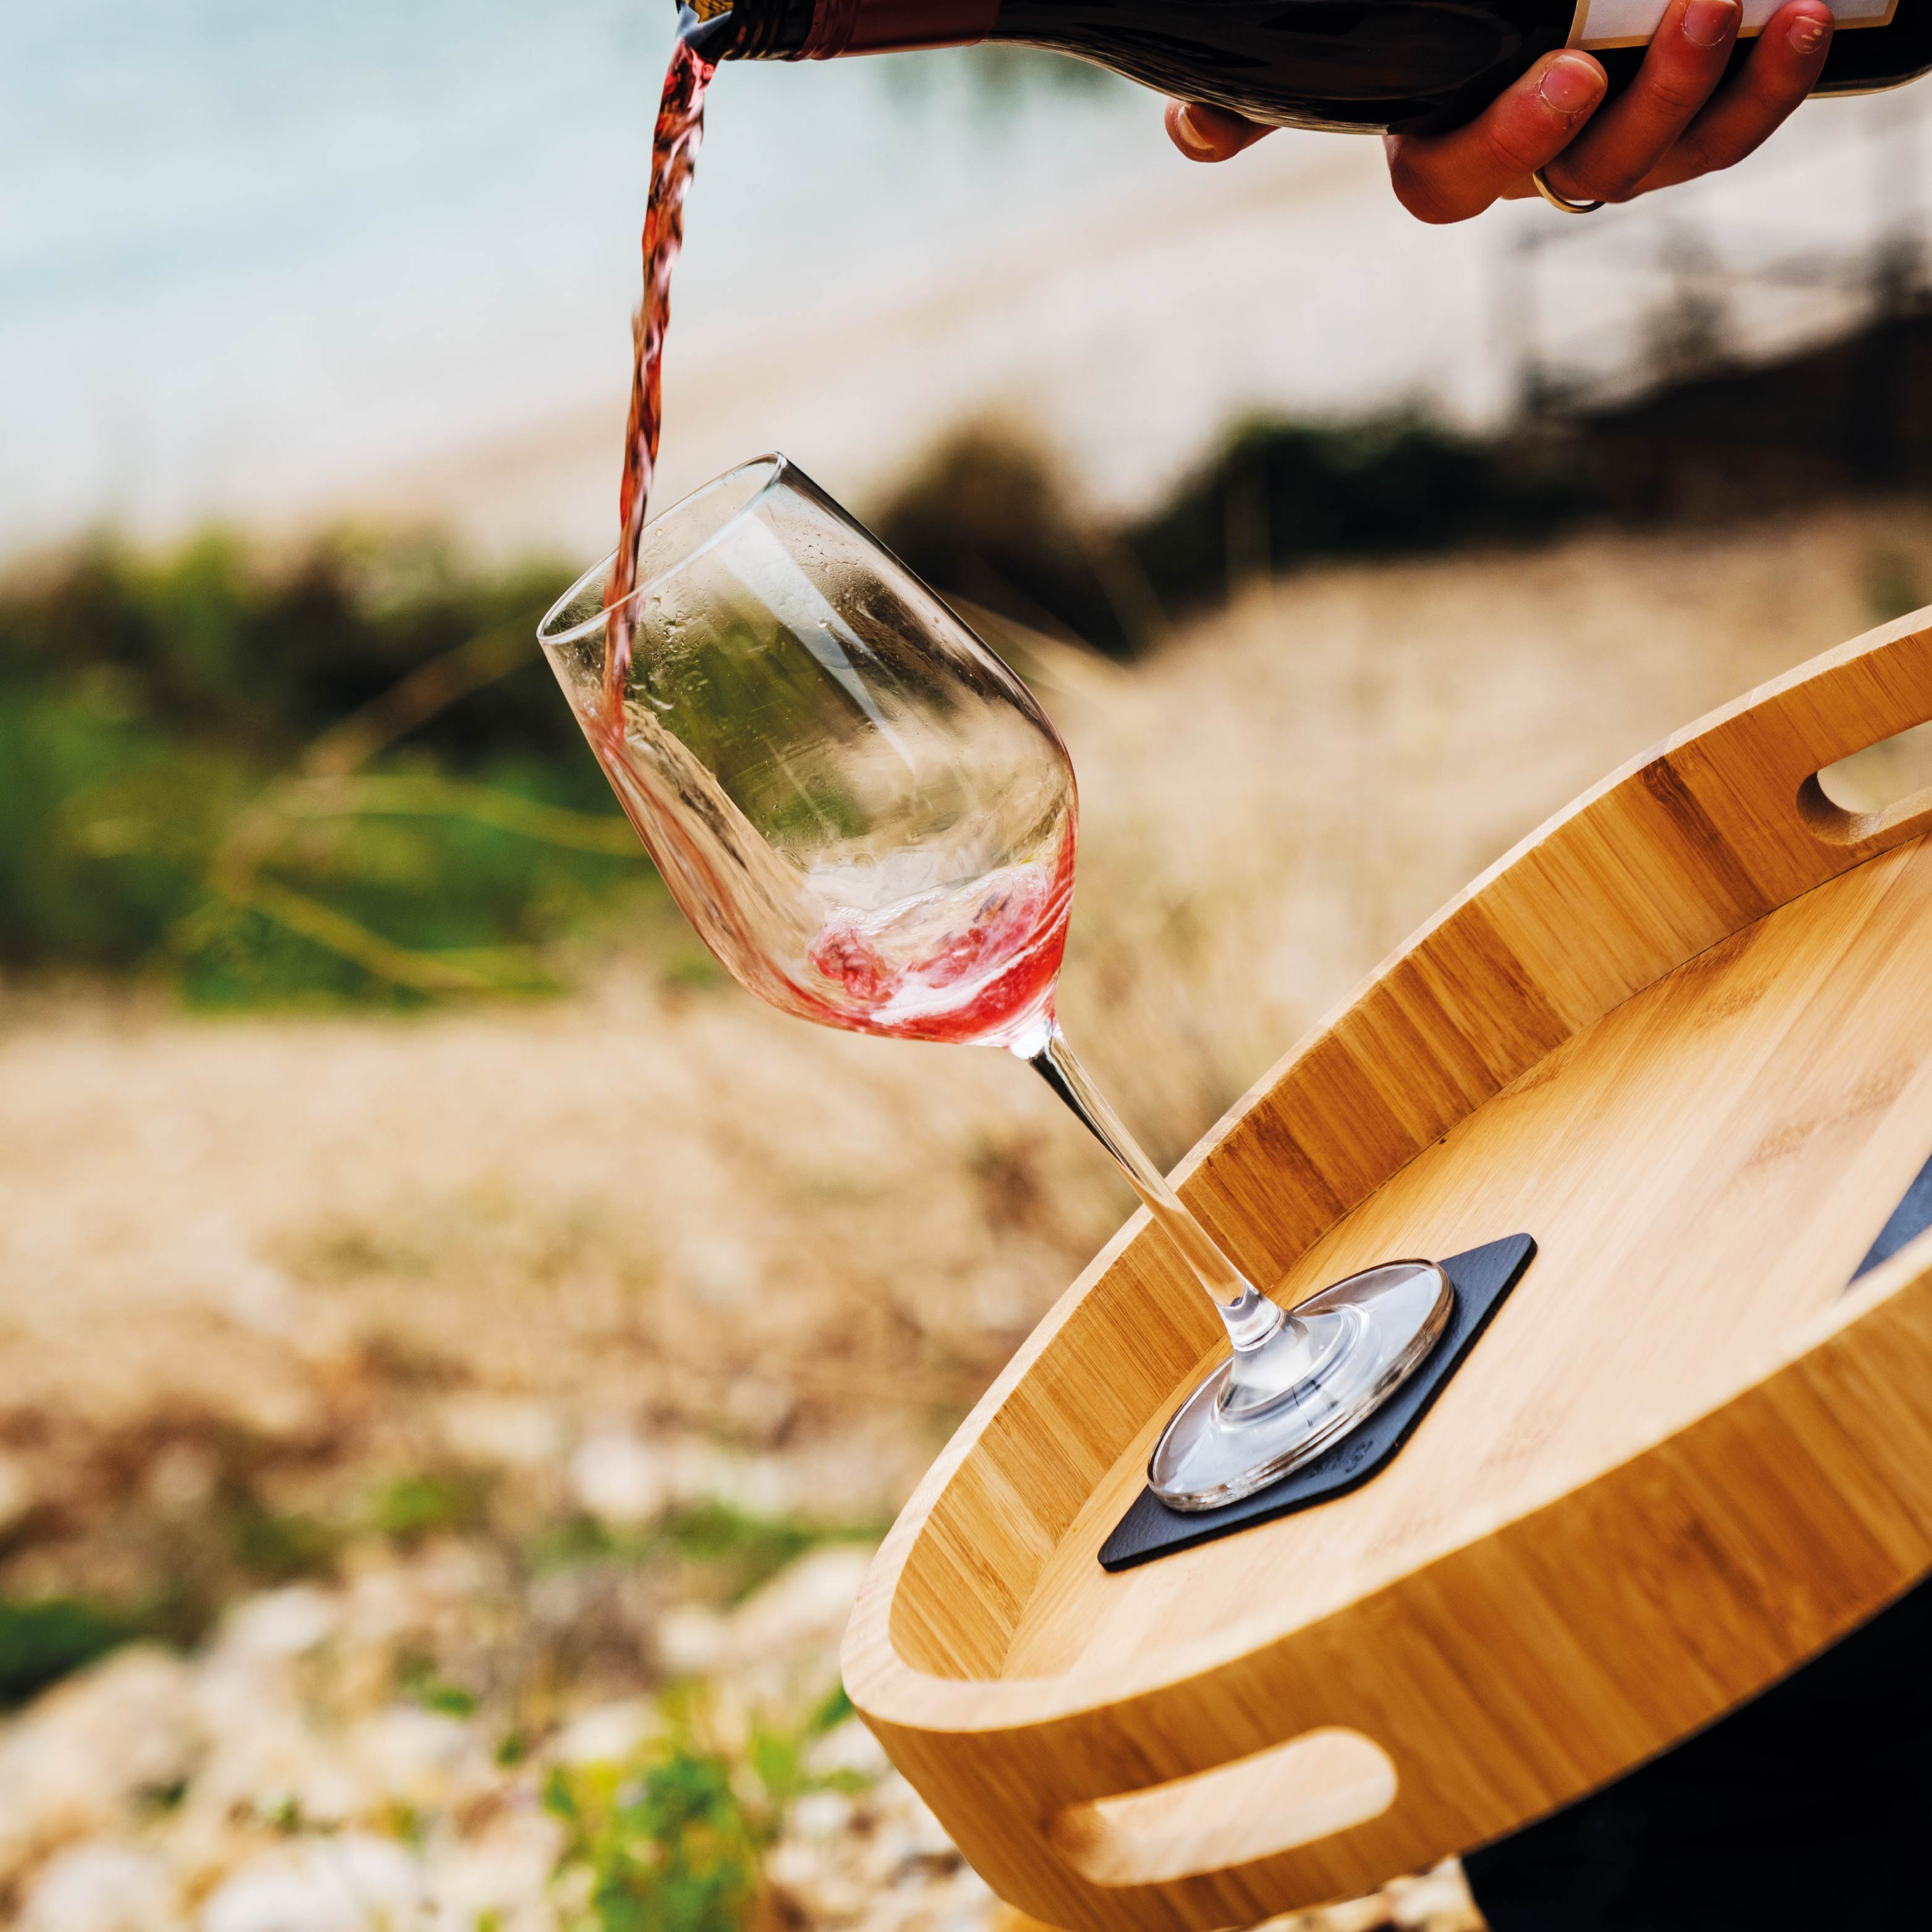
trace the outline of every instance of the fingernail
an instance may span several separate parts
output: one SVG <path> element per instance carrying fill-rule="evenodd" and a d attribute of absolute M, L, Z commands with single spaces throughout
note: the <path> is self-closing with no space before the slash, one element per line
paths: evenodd
<path fill-rule="evenodd" d="M 1802 16 L 1792 25 L 1788 34 L 1789 45 L 1802 56 L 1814 54 L 1827 36 L 1829 24 L 1814 16 Z"/>
<path fill-rule="evenodd" d="M 1553 109 L 1568 117 L 1593 105 L 1605 86 L 1603 74 L 1594 62 L 1580 58 L 1564 58 L 1554 62 L 1545 72 L 1538 88 L 1540 98 Z"/>
<path fill-rule="evenodd" d="M 1217 152 L 1213 144 L 1205 139 L 1194 124 L 1189 110 L 1184 106 L 1174 116 L 1173 127 L 1184 146 L 1194 154 L 1211 157 Z"/>
<path fill-rule="evenodd" d="M 1736 26 L 1742 11 L 1738 0 L 1691 0 L 1684 14 L 1683 30 L 1686 38 L 1699 47 L 1709 48 L 1716 46 Z"/>

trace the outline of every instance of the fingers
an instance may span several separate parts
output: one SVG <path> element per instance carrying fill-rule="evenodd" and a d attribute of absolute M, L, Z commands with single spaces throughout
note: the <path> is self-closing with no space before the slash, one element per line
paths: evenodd
<path fill-rule="evenodd" d="M 1601 100 L 1607 83 L 1603 69 L 1592 57 L 1576 51 L 1560 51 L 1538 62 L 1471 123 L 1439 136 L 1388 135 L 1385 139 L 1393 188 L 1408 211 L 1426 223 L 1462 221 L 1481 212 L 1509 188 L 1550 162 L 1569 146 Z"/>
<path fill-rule="evenodd" d="M 1674 184 L 1735 164 L 1761 145 L 1815 87 L 1830 46 L 1834 20 L 1823 0 L 1792 0 L 1768 22 L 1740 72 L 1722 88 L 1673 148 L 1637 185 L 1636 193 Z"/>
<path fill-rule="evenodd" d="M 1556 191 L 1576 200 L 1618 201 L 1732 165 L 1759 147 L 1815 87 L 1830 47 L 1833 20 L 1826 0 L 1790 0 L 1768 22 L 1737 76 L 1720 86 L 1742 20 L 1739 0 L 1672 0 L 1635 80 L 1618 99 L 1598 114 L 1607 82 L 1598 63 L 1578 50 L 1559 50 L 1540 62 L 1468 125 L 1439 136 L 1385 136 L 1392 186 L 1405 208 L 1424 222 L 1449 223 L 1472 218 L 1501 196 L 1532 192 L 1528 176 L 1539 168 Z M 1171 102 L 1166 116 L 1168 136 L 1184 154 L 1203 163 L 1228 159 L 1272 130 L 1210 106 Z"/>
<path fill-rule="evenodd" d="M 1672 150 L 1718 86 L 1732 53 L 1743 14 L 1739 0 L 1672 0 L 1659 24 L 1636 79 L 1544 172 L 1550 187 L 1572 200 L 1618 201 L 1629 199 Z"/>
<path fill-rule="evenodd" d="M 1226 160 L 1274 130 L 1270 126 L 1254 123 L 1226 111 L 1197 104 L 1170 100 L 1166 112 L 1166 128 L 1173 144 L 1189 159 L 1204 163 Z"/>

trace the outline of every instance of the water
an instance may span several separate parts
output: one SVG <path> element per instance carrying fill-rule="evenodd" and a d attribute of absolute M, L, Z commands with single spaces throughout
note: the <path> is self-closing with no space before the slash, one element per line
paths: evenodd
<path fill-rule="evenodd" d="M 238 0 L 63 0 L 0 14 L 0 554 L 110 522 L 166 536 L 216 515 L 273 531 L 346 512 L 446 519 L 500 547 L 547 543 L 580 565 L 610 542 L 653 108 L 675 22 L 670 0 L 344 0 L 308 9 Z M 1167 150 L 1154 98 L 1124 83 L 988 91 L 968 53 L 729 68 L 715 91 L 668 371 L 662 501 L 774 444 L 861 507 L 962 416 L 1005 411 L 1064 454 L 1076 490 L 1109 508 L 1149 501 L 1244 410 L 1334 414 L 1414 399 L 1478 423 L 1506 407 L 1514 378 L 1513 244 L 1539 227 L 1566 238 L 1538 290 L 1541 324 L 1566 359 L 1617 361 L 1640 336 L 1657 234 L 1666 223 L 1702 224 L 1720 260 L 1850 247 L 1914 193 L 1932 143 L 1880 152 L 1870 129 L 1932 108 L 1932 88 L 1808 109 L 1768 151 L 1730 176 L 1582 223 L 1520 206 L 1448 230 L 1411 222 L 1387 195 L 1376 143 L 1334 136 L 1276 136 L 1224 170 L 1195 168 Z M 1736 296 L 1741 338 L 1801 335 L 1830 321 L 1831 289 L 1765 281 Z"/>
<path fill-rule="evenodd" d="M 206 515 L 328 503 L 467 436 L 514 434 L 617 396 L 605 467 L 616 472 L 652 114 L 675 22 L 668 1 L 338 0 L 327 8 L 260 7 L 254 0 L 63 0 L 0 14 L 0 403 L 9 448 L 0 494 L 7 548 L 104 520 L 166 530 Z M 1084 89 L 998 120 L 958 56 L 926 56 L 915 77 L 902 58 L 796 70 L 736 68 L 713 116 L 718 130 L 684 285 L 683 339 L 734 329 L 784 298 L 808 312 L 828 286 L 905 278 L 989 227 L 1016 174 L 1066 172 L 1073 147 L 1150 148 L 1143 113 L 1123 88 Z"/>

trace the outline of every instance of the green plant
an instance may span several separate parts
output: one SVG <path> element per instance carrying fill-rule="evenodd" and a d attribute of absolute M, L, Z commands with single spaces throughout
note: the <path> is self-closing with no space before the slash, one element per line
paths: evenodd
<path fill-rule="evenodd" d="M 0 1602 L 0 1706 L 13 1706 L 25 1702 L 50 1684 L 143 1632 L 139 1620 L 81 1599 L 50 1598 L 28 1603 Z"/>
<path fill-rule="evenodd" d="M 370 1501 L 368 1513 L 370 1526 L 380 1534 L 404 1541 L 439 1532 L 456 1532 L 478 1528 L 485 1520 L 489 1489 L 488 1479 L 480 1474 L 466 1472 L 452 1474 L 416 1474 L 394 1480 L 380 1490 Z"/>
<path fill-rule="evenodd" d="M 735 1601 L 744 1598 L 811 1548 L 827 1540 L 852 1540 L 854 1532 L 836 1530 L 789 1518 L 767 1517 L 745 1512 L 720 1501 L 706 1500 L 672 1512 L 658 1525 L 656 1540 L 664 1552 L 687 1562 L 713 1568 L 726 1579 L 728 1597 Z"/>
<path fill-rule="evenodd" d="M 549 991 L 555 982 L 547 950 L 616 894 L 650 888 L 651 875 L 537 656 L 532 634 L 548 574 L 464 575 L 444 553 L 422 546 L 324 543 L 292 569 L 266 573 L 218 536 L 155 564 L 106 547 L 83 552 L 56 572 L 0 586 L 0 964 L 163 973 L 203 1006 L 353 1002 L 408 1005 L 449 994 Z"/>
<path fill-rule="evenodd" d="M 714 1498 L 672 1510 L 650 1529 L 618 1531 L 584 1516 L 548 1525 L 524 1547 L 524 1564 L 533 1575 L 584 1563 L 614 1562 L 634 1567 L 670 1561 L 710 1571 L 718 1594 L 728 1602 L 739 1601 L 808 1550 L 828 1543 L 876 1543 L 884 1532 L 878 1524 L 828 1524 L 753 1514 Z"/>
<path fill-rule="evenodd" d="M 236 1562 L 254 1577 L 266 1582 L 285 1582 L 325 1572 L 332 1568 L 344 1540 L 340 1531 L 310 1515 L 269 1510 L 246 1498 L 233 1508 L 227 1525 L 227 1546 Z"/>
<path fill-rule="evenodd" d="M 433 1660 L 418 1654 L 404 1658 L 398 1671 L 398 1688 L 400 1694 L 423 1709 L 461 1719 L 473 1715 L 478 1707 L 476 1696 L 464 1687 L 436 1676 Z"/>
<path fill-rule="evenodd" d="M 567 1836 L 560 1870 L 582 1874 L 587 1896 L 572 1932 L 740 1932 L 760 1895 L 760 1858 L 775 1834 L 775 1816 L 767 1802 L 745 1803 L 734 1787 L 731 1766 L 723 1758 L 680 1745 L 670 1748 L 655 1761 L 625 1768 L 599 1765 L 553 1770 L 544 1793 L 546 1808 L 564 1822 Z"/>
<path fill-rule="evenodd" d="M 861 1789 L 866 1780 L 851 1772 L 813 1773 L 806 1766 L 807 1746 L 852 1712 L 842 1686 L 829 1694 L 800 1724 L 754 1726 L 740 1756 L 703 1747 L 695 1738 L 702 1698 L 692 1694 L 670 1700 L 671 1738 L 654 1744 L 629 1764 L 554 1767 L 545 1784 L 544 1804 L 566 1827 L 557 1876 L 580 1894 L 584 1904 L 569 1932 L 742 1932 L 760 1916 L 763 1855 L 777 1839 L 785 1805 L 812 1790 Z"/>

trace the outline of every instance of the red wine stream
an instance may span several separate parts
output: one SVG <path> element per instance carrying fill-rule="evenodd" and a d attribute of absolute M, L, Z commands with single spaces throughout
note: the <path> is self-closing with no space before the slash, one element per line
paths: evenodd
<path fill-rule="evenodd" d="M 621 718 L 622 686 L 628 668 L 631 624 L 623 605 L 635 588 L 662 428 L 662 364 L 669 315 L 670 283 L 682 241 L 683 211 L 702 140 L 705 98 L 717 67 L 688 38 L 696 17 L 685 10 L 666 75 L 654 130 L 650 184 L 641 244 L 644 280 L 641 303 L 634 321 L 635 358 L 620 496 L 620 537 L 605 599 L 611 610 L 606 634 L 605 692 L 607 709 L 613 721 Z"/>

